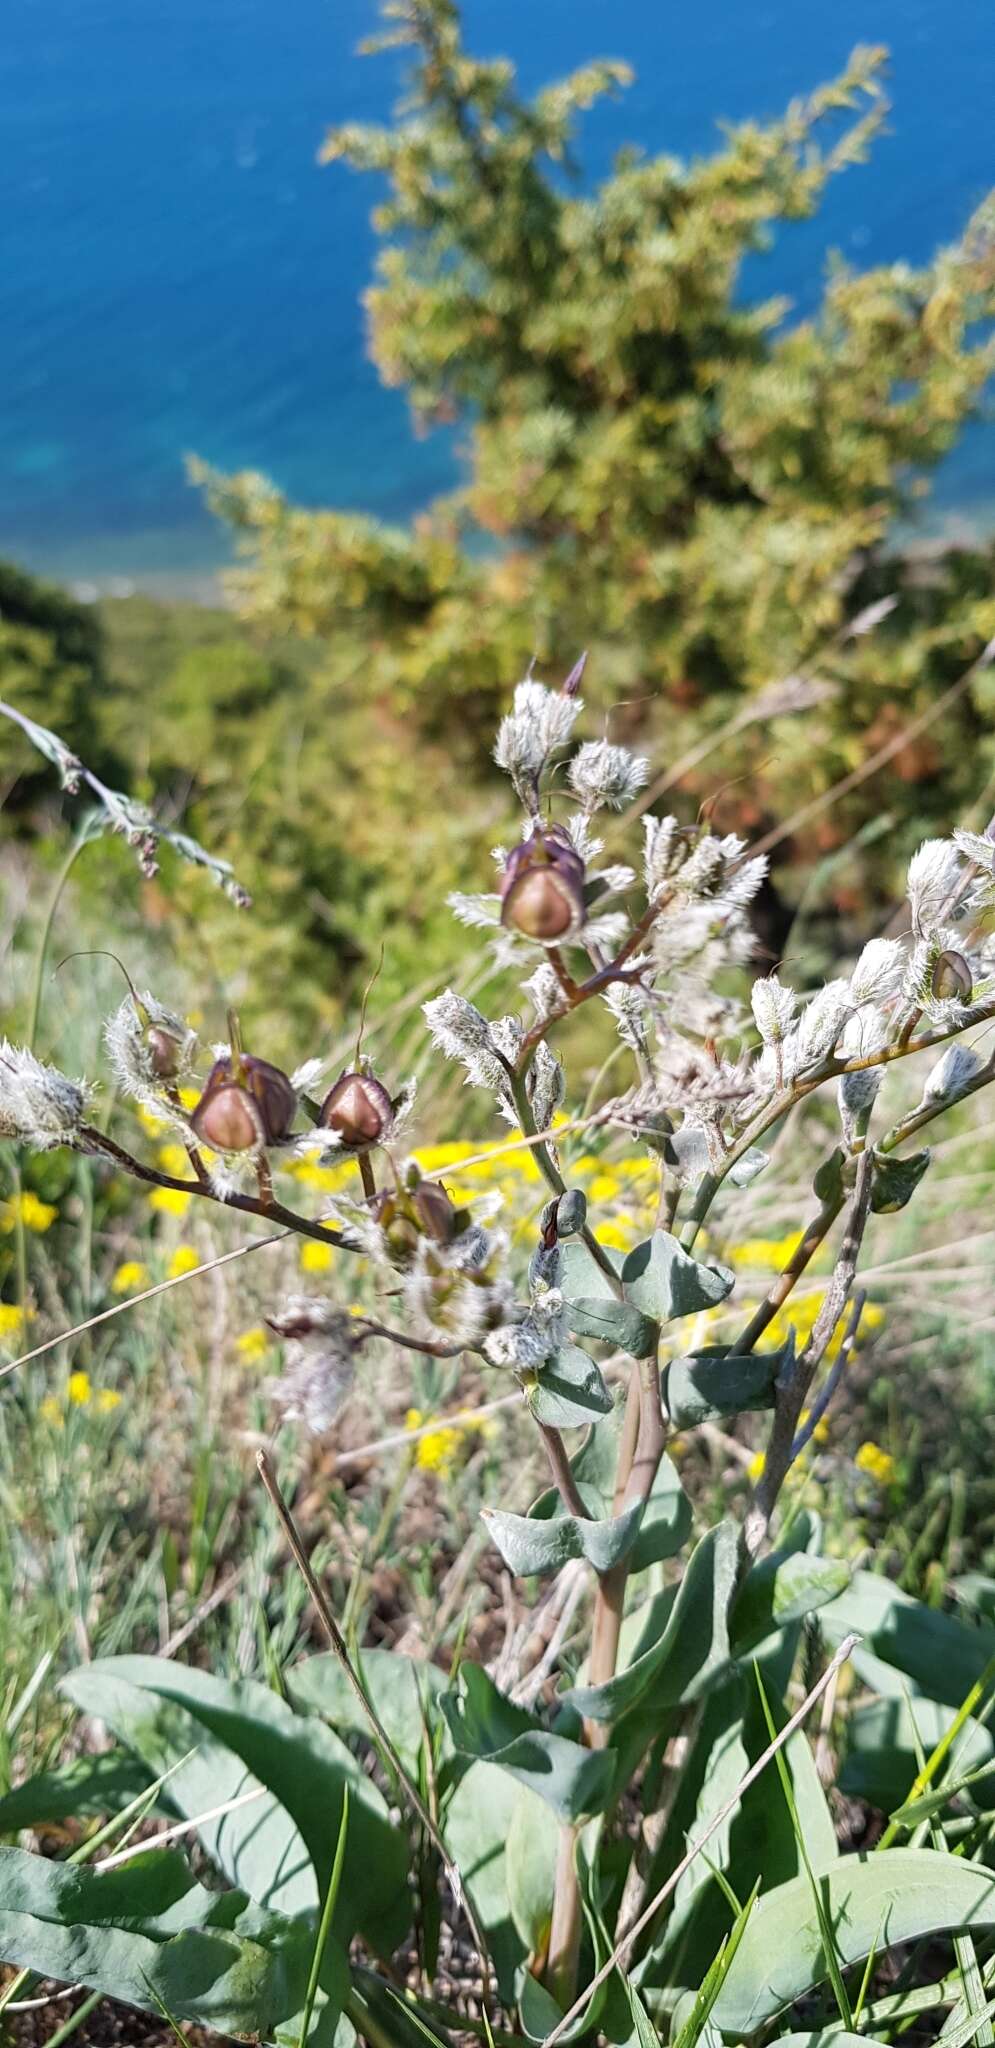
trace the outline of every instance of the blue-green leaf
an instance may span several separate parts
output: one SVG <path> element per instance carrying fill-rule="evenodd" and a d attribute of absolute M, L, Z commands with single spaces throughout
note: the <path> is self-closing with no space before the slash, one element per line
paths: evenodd
<path fill-rule="evenodd" d="M 637 1307 L 622 1300 L 581 1239 L 561 1246 L 561 1286 L 565 1302 L 568 1325 L 575 1335 L 594 1338 L 635 1357 L 652 1355 L 657 1346 L 659 1334 L 655 1319 L 643 1315 Z M 609 1251 L 606 1256 L 619 1273 L 622 1263 L 621 1255 Z"/>
<path fill-rule="evenodd" d="M 870 1206 L 874 1213 L 894 1213 L 905 1207 L 911 1199 L 929 1166 L 932 1154 L 928 1148 L 916 1153 L 900 1158 L 875 1152 Z"/>
<path fill-rule="evenodd" d="M 383 1648 L 359 1650 L 356 1660 L 366 1689 L 382 1724 L 405 1764 L 417 1770 L 423 1747 L 425 1726 L 437 1721 L 437 1700 L 448 1684 L 446 1676 L 434 1663 Z M 292 1702 L 316 1713 L 341 1732 L 362 1736 L 372 1741 L 370 1723 L 337 1656 L 330 1653 L 308 1657 L 284 1672 L 284 1680 Z"/>
<path fill-rule="evenodd" d="M 585 1427 L 611 1411 L 612 1398 L 597 1363 L 579 1347 L 567 1344 L 537 1373 L 534 1381 L 526 1385 L 526 1400 L 536 1420 L 554 1428 Z"/>
<path fill-rule="evenodd" d="M 734 1275 L 727 1269 L 704 1264 L 687 1253 L 671 1233 L 656 1229 L 651 1236 L 628 1253 L 623 1263 L 621 1275 L 626 1299 L 650 1317 L 661 1323 L 687 1316 L 718 1304 L 727 1298 L 734 1284 Z"/>
<path fill-rule="evenodd" d="M 834 1645 L 852 1631 L 862 1637 L 853 1654 L 854 1667 L 863 1674 L 873 1660 L 902 1674 L 923 1695 L 958 1709 L 995 1653 L 995 1629 L 986 1624 L 973 1625 L 918 1602 L 881 1576 L 860 1570 L 843 1593 L 822 1610 L 820 1626 Z M 879 1689 L 877 1670 L 871 1682 Z"/>
<path fill-rule="evenodd" d="M 585 1559 L 599 1573 L 609 1570 L 631 1551 L 636 1540 L 642 1513 L 642 1503 L 637 1503 L 617 1519 L 586 1519 L 569 1514 L 558 1514 L 544 1520 L 486 1508 L 480 1510 L 488 1532 L 510 1570 L 519 1576 L 557 1572 L 568 1560 Z"/>
<path fill-rule="evenodd" d="M 850 1583 L 850 1567 L 841 1559 L 822 1558 L 799 1549 L 786 1555 L 777 1552 L 751 1568 L 736 1601 L 732 1619 L 733 1648 L 736 1656 L 744 1656 L 774 1631 L 802 1619 L 836 1599 Z"/>
<path fill-rule="evenodd" d="M 729 1660 L 729 1609 L 736 1585 L 739 1539 L 737 1527 L 731 1520 L 725 1520 L 707 1533 L 692 1553 L 675 1599 L 666 1613 L 660 1637 L 620 1673 L 602 1685 L 576 1687 L 565 1697 L 582 1715 L 600 1721 L 610 1721 L 632 1708 L 652 1686 L 654 1710 L 698 1698 Z"/>
<path fill-rule="evenodd" d="M 71 1674 L 61 1685 L 79 1707 L 110 1725 L 156 1774 L 187 1758 L 169 1777 L 169 1800 L 184 1816 L 193 1817 L 259 1787 L 263 1796 L 197 1829 L 204 1848 L 228 1878 L 261 1902 L 288 1914 L 317 1907 L 328 1883 L 341 1812 L 343 1783 L 349 1781 L 354 1856 L 349 1885 L 339 1901 L 335 1931 L 345 1941 L 358 1926 L 376 1947 L 401 1940 L 410 1922 L 407 1843 L 387 1818 L 385 1801 L 346 1746 L 318 1719 L 297 1714 L 268 1687 L 248 1681 L 230 1683 L 161 1658 L 127 1656 L 97 1661 Z"/>
<path fill-rule="evenodd" d="M 693 1428 L 704 1421 L 717 1420 L 750 1410 L 773 1408 L 775 1384 L 785 1359 L 784 1351 L 735 1355 L 723 1347 L 712 1347 L 674 1359 L 663 1371 L 663 1402 L 675 1429 Z"/>
<path fill-rule="evenodd" d="M 691 1506 L 674 1463 L 665 1455 L 660 1461 L 649 1498 L 644 1508 L 630 1555 L 630 1567 L 634 1572 L 676 1554 L 686 1541 L 691 1529 Z M 593 1518 L 606 1522 L 611 1516 L 625 1397 L 616 1402 L 611 1414 L 594 1427 L 570 1462 L 580 1495 Z M 561 1512 L 560 1498 L 556 1489 L 547 1489 L 531 1507 L 530 1518 L 548 1520 Z"/>
<path fill-rule="evenodd" d="M 258 2035 L 293 2015 L 303 2005 L 314 1933 L 304 1920 L 294 1923 L 255 1907 L 238 1892 L 211 1893 L 195 1883 L 181 1855 L 152 1849 L 117 1870 L 100 1873 L 7 1848 L 0 1850 L 0 1952 L 6 1962 L 64 1983 L 77 1982 L 144 2010 L 156 2010 L 156 1999 L 179 2019 L 192 2019 L 223 2033 Z M 325 1984 L 344 1988 L 346 1964 L 337 1944 L 326 1957 Z"/>
<path fill-rule="evenodd" d="M 153 1774 L 132 1756 L 117 1750 L 78 1757 L 59 1769 L 38 1774 L 0 1798 L 0 1834 L 49 1826 L 71 1819 L 102 1817 L 120 1811 L 149 1787 Z"/>
<path fill-rule="evenodd" d="M 984 1867 L 934 1850 L 892 1849 L 885 1854 L 842 1857 L 828 1872 L 816 1871 L 828 1922 L 832 1926 L 841 1968 L 862 1960 L 873 1947 L 879 1956 L 892 1947 L 946 1931 L 995 1928 L 995 1875 Z M 829 1967 L 809 1878 L 803 1874 L 760 1898 L 712 2015 L 718 2027 L 737 2038 L 751 2033 L 826 1980 Z"/>
<path fill-rule="evenodd" d="M 603 1810 L 613 1792 L 616 1758 L 610 1749 L 592 1751 L 564 1737 L 550 1733 L 525 1710 L 502 1695 L 481 1666 L 466 1662 L 461 1668 L 458 1686 L 439 1701 L 458 1754 L 495 1763 L 542 1797 L 562 1821 L 573 1823 Z"/>

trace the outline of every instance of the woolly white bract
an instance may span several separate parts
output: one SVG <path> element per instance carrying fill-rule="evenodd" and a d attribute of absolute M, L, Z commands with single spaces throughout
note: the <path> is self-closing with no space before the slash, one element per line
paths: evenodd
<path fill-rule="evenodd" d="M 585 742 L 573 758 L 567 771 L 570 788 L 588 813 L 602 807 L 620 810 L 633 800 L 649 778 L 649 763 L 645 758 L 634 756 L 628 749 L 603 741 Z"/>
<path fill-rule="evenodd" d="M 72 1080 L 57 1069 L 39 1061 L 29 1049 L 14 1045 L 5 1039 L 0 1044 L 0 1137 L 22 1142 L 41 1152 L 62 1145 L 79 1146 L 82 1141 L 81 1129 L 90 1096 L 88 1085 L 83 1079 Z"/>

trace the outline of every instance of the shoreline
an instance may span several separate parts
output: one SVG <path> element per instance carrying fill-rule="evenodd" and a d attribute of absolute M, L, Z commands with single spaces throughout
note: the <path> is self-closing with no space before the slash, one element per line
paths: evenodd
<path fill-rule="evenodd" d="M 158 565 L 127 560 L 129 548 L 98 541 L 88 567 L 64 557 L 46 561 L 34 547 L 22 552 L 0 541 L 0 556 L 32 576 L 58 586 L 83 605 L 138 597 L 164 605 L 190 605 L 209 610 L 234 612 L 223 582 L 226 571 L 238 565 L 236 553 L 206 547 L 196 561 L 168 560 L 176 545 L 164 537 Z M 897 521 L 891 537 L 895 551 L 911 559 L 931 560 L 951 549 L 984 547 L 995 542 L 995 502 L 987 500 L 959 508 L 932 506 L 933 518 Z"/>

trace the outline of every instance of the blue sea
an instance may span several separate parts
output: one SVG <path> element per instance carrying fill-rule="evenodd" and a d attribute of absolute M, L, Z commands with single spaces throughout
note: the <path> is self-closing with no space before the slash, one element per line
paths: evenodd
<path fill-rule="evenodd" d="M 258 467 L 295 498 L 404 519 L 458 476 L 458 438 L 412 435 L 403 395 L 384 390 L 366 353 L 360 295 L 373 267 L 372 181 L 315 161 L 326 126 L 346 118 L 386 118 L 401 89 L 402 56 L 359 57 L 355 45 L 378 25 L 375 0 L 6 0 L 0 63 L 0 553 L 72 579 L 191 580 L 219 563 L 226 544 L 183 477 L 187 450 L 223 467 Z M 687 156 L 711 148 L 719 121 L 769 115 L 835 72 L 858 40 L 890 46 L 893 115 L 869 165 L 836 180 L 816 220 L 782 230 L 771 255 L 750 261 L 744 293 L 789 292 L 800 311 L 814 304 L 830 249 L 859 266 L 904 256 L 916 262 L 953 237 L 994 179 L 995 10 L 980 0 L 614 0 L 466 0 L 467 39 L 481 52 L 510 54 L 530 89 L 598 53 L 626 58 L 637 68 L 634 87 L 588 115 L 583 134 L 584 176 L 598 176 L 624 140 Z M 995 426 L 976 426 L 942 471 L 932 519 L 961 514 L 995 522 Z"/>

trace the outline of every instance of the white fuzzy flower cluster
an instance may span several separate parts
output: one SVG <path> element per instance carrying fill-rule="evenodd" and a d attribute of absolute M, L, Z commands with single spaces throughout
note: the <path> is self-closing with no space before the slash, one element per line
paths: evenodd
<path fill-rule="evenodd" d="M 751 994 L 751 1006 L 760 1036 L 765 1046 L 780 1045 L 792 1029 L 798 999 L 795 993 L 781 984 L 776 972 L 754 982 Z"/>
<path fill-rule="evenodd" d="M 568 771 L 569 786 L 588 815 L 603 807 L 619 811 L 632 802 L 649 777 L 649 761 L 634 755 L 627 749 L 603 740 L 583 743 L 571 761 Z"/>
<path fill-rule="evenodd" d="M 82 1147 L 81 1127 L 90 1097 L 86 1082 L 69 1078 L 58 1070 L 39 1061 L 29 1049 L 13 1045 L 6 1038 L 0 1044 L 0 1137 L 26 1143 L 39 1152 L 63 1145 Z"/>
<path fill-rule="evenodd" d="M 985 1070 L 983 1062 L 972 1049 L 960 1043 L 953 1043 L 948 1047 L 929 1073 L 924 1084 L 919 1109 L 941 1101 L 955 1101 L 971 1088 L 977 1079 Z"/>
<path fill-rule="evenodd" d="M 850 977 L 849 994 L 853 1005 L 858 1008 L 867 1002 L 882 1003 L 900 991 L 905 971 L 906 950 L 901 941 L 877 937 L 864 946 Z"/>
<path fill-rule="evenodd" d="M 560 1290 L 540 1282 L 533 1283 L 531 1303 L 491 1331 L 484 1342 L 484 1353 L 492 1364 L 525 1375 L 539 1371 L 562 1346 L 566 1335 L 564 1300 Z"/>
<path fill-rule="evenodd" d="M 355 1373 L 356 1327 L 353 1318 L 319 1298 L 300 1295 L 287 1298 L 278 1313 L 269 1318 L 270 1325 L 285 1344 L 282 1376 L 269 1387 L 272 1399 L 282 1419 L 301 1422 L 312 1435 L 321 1436 L 332 1427 L 351 1389 Z"/>
<path fill-rule="evenodd" d="M 506 1269 L 508 1242 L 505 1233 L 488 1229 L 477 1220 L 445 1246 L 422 1240 L 402 1278 L 401 1294 L 406 1331 L 424 1341 L 442 1341 L 477 1349 L 486 1333 L 505 1317 L 512 1297 Z"/>
<path fill-rule="evenodd" d="M 544 1022 L 558 1012 L 562 1005 L 563 991 L 555 970 L 547 959 L 543 959 L 533 973 L 519 985 L 529 997 L 537 1022 Z"/>
<path fill-rule="evenodd" d="M 531 815 L 537 811 L 539 782 L 550 758 L 568 743 L 582 706 L 579 698 L 552 691 L 530 677 L 515 688 L 512 712 L 502 719 L 494 750 L 494 760 L 509 776 L 519 798 Z"/>
<path fill-rule="evenodd" d="M 957 846 L 948 840 L 934 839 L 923 842 L 913 856 L 908 868 L 907 887 L 914 932 L 918 938 L 924 938 L 935 930 L 942 917 L 949 912 L 950 903 L 956 892 L 961 874 L 961 856 Z"/>
<path fill-rule="evenodd" d="M 440 996 L 425 1003 L 423 1009 L 433 1043 L 448 1057 L 459 1061 L 466 1070 L 467 1084 L 488 1089 L 497 1099 L 502 1112 L 511 1122 L 515 1120 L 507 1070 L 502 1060 L 514 1063 L 524 1031 L 517 1019 L 508 1016 L 490 1025 L 476 1007 L 452 989 L 446 989 Z"/>
<path fill-rule="evenodd" d="M 526 1080 L 526 1091 L 537 1131 L 546 1130 L 552 1123 L 554 1115 L 564 1100 L 566 1089 L 566 1080 L 563 1066 L 545 1041 L 539 1041 Z"/>

